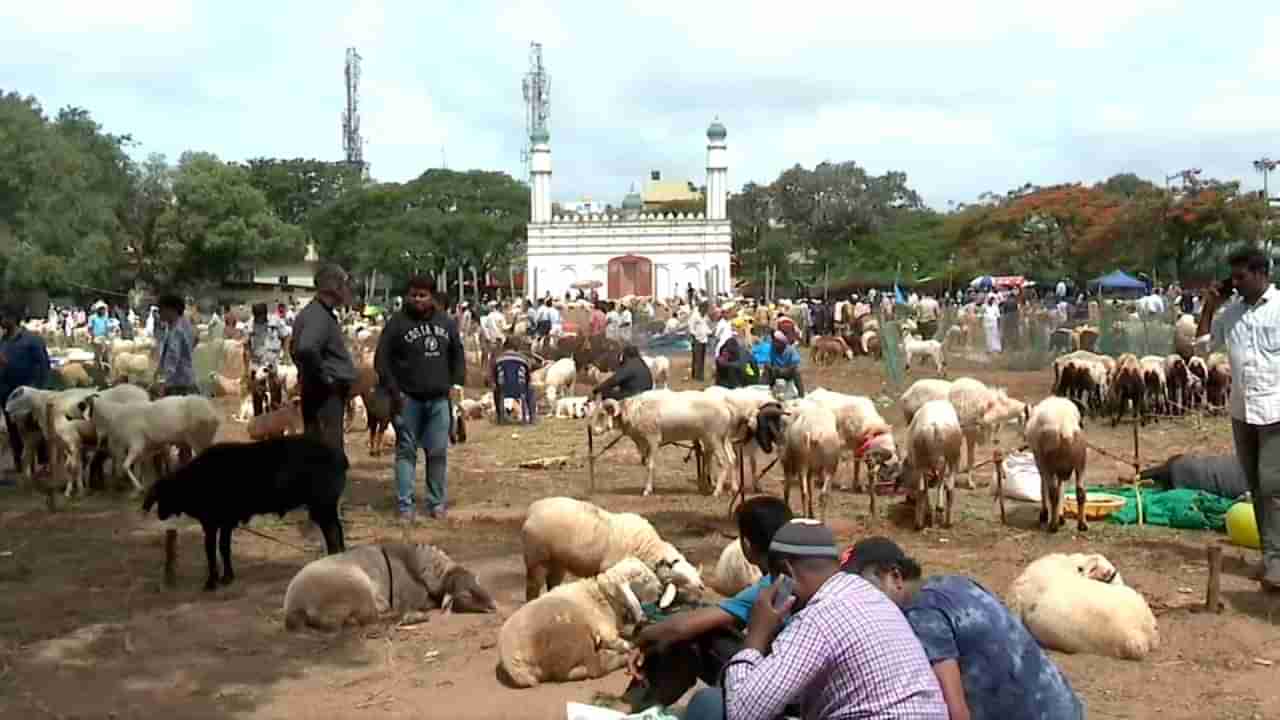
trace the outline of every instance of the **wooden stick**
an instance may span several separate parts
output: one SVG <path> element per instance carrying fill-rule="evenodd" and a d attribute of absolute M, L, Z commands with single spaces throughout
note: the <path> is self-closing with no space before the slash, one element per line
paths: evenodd
<path fill-rule="evenodd" d="M 594 452 L 594 434 L 590 423 L 588 423 L 587 430 L 588 452 L 588 477 L 589 481 L 588 488 L 588 497 L 593 496 L 596 488 L 595 469 L 596 456 Z"/>
<path fill-rule="evenodd" d="M 995 471 L 997 494 L 997 499 L 999 507 L 1001 524 L 1007 525 L 1005 498 L 1003 493 L 1004 471 L 1002 464 L 1004 458 L 1003 453 L 998 447 L 993 452 L 993 457 L 992 461 L 995 467 Z"/>
<path fill-rule="evenodd" d="M 1133 428 L 1134 456 L 1134 471 L 1133 484 L 1135 495 L 1137 514 L 1137 526 L 1142 528 L 1145 524 L 1144 511 L 1142 497 L 1140 471 L 1141 473 L 1139 443 L 1139 433 L 1138 424 L 1134 423 Z"/>
<path fill-rule="evenodd" d="M 877 518 L 876 491 L 876 478 L 871 469 L 871 466 L 868 462 L 867 467 L 868 476 L 866 481 L 868 488 L 870 504 L 869 506 L 871 518 Z"/>
<path fill-rule="evenodd" d="M 1222 547 L 1217 544 L 1210 544 L 1207 549 L 1209 572 L 1206 599 L 1206 611 L 1219 614 L 1222 608 L 1220 597 L 1220 580 L 1222 564 Z"/>
<path fill-rule="evenodd" d="M 174 587 L 176 584 L 176 555 L 177 533 L 176 529 L 166 529 L 165 534 L 165 553 L 164 582 L 167 587 Z"/>

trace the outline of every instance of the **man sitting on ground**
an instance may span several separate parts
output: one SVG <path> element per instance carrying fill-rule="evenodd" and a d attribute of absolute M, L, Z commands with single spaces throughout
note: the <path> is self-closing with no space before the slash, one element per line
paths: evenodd
<path fill-rule="evenodd" d="M 766 567 L 769 544 L 778 530 L 793 518 L 791 510 L 780 498 L 758 495 L 741 503 L 734 511 L 744 558 L 765 574 L 759 581 L 715 606 L 683 612 L 644 628 L 635 639 L 636 650 L 630 665 L 637 678 L 628 689 L 628 695 L 646 690 L 632 705 L 637 712 L 653 704 L 667 706 L 674 703 L 701 678 L 708 685 L 717 685 L 724 664 L 743 647 L 742 630 L 749 622 L 751 609 L 760 591 L 772 583 Z"/>
<path fill-rule="evenodd" d="M 921 583 L 922 568 L 889 538 L 873 537 L 857 542 L 842 569 L 877 586 L 901 608 L 924 648 L 943 693 L 951 720 L 1078 720 L 1084 717 L 1082 706 L 1067 680 L 1026 628 L 995 596 L 973 580 L 962 576 L 935 576 Z"/>
<path fill-rule="evenodd" d="M 779 530 L 770 544 L 769 567 L 772 577 L 788 576 L 793 592 L 788 599 L 776 598 L 782 580 L 759 592 L 753 607 L 744 648 L 726 664 L 723 689 L 709 688 L 699 691 L 689 703 L 686 720 L 774 720 L 791 704 L 799 704 L 805 720 L 867 718 L 890 720 L 947 720 L 948 715 L 939 686 L 920 643 L 901 612 L 885 595 L 861 577 L 841 572 L 833 535 L 824 524 L 810 519 L 795 519 Z M 794 615 L 780 634 L 776 632 L 790 613 Z"/>

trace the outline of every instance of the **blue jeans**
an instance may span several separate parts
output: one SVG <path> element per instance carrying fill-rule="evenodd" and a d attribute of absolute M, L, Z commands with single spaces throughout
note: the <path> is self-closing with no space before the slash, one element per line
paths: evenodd
<path fill-rule="evenodd" d="M 447 451 L 451 421 L 449 399 L 444 397 L 424 402 L 405 396 L 402 410 L 392 421 L 396 433 L 395 470 L 398 509 L 402 513 L 412 513 L 415 507 L 414 491 L 418 448 L 424 449 L 427 458 L 426 477 L 426 504 L 428 512 L 434 513 L 445 509 L 447 497 Z"/>
<path fill-rule="evenodd" d="M 723 692 L 719 687 L 704 687 L 694 693 L 687 705 L 685 715 L 685 720 L 724 720 L 726 711 L 724 703 Z"/>

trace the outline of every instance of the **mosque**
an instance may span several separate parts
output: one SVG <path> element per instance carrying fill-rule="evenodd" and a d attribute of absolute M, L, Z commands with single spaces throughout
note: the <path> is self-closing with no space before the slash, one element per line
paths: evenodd
<path fill-rule="evenodd" d="M 560 296 L 571 288 L 595 280 L 601 298 L 619 298 L 627 295 L 664 297 L 683 296 L 690 285 L 711 294 L 730 291 L 732 284 L 730 259 L 732 248 L 731 226 L 727 214 L 727 130 L 716 120 L 707 130 L 705 211 L 696 213 L 646 212 L 640 195 L 633 191 L 625 199 L 620 213 L 552 215 L 550 135 L 544 130 L 535 131 L 531 139 L 531 215 L 527 230 L 527 258 L 526 291 L 529 297 Z"/>

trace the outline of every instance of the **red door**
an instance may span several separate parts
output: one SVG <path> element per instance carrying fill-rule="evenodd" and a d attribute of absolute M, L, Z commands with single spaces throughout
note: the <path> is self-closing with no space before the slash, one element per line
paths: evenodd
<path fill-rule="evenodd" d="M 653 272 L 652 263 L 648 258 L 632 255 L 626 255 L 611 259 L 608 264 L 608 297 L 615 298 L 630 295 L 642 296 L 653 295 Z"/>

